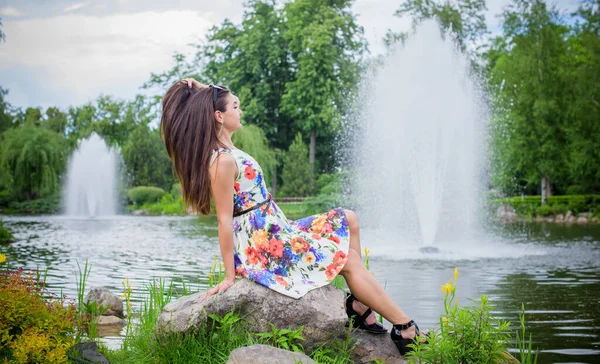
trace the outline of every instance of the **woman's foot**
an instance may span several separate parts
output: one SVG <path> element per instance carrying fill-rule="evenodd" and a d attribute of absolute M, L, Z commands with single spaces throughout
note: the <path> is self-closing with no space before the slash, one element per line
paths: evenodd
<path fill-rule="evenodd" d="M 377 321 L 373 312 L 370 308 L 360 302 L 352 294 L 348 294 L 346 301 L 346 311 L 348 316 L 351 321 L 354 328 L 358 328 L 374 334 L 384 334 L 388 331 Z"/>
<path fill-rule="evenodd" d="M 359 315 L 363 315 L 369 308 L 361 302 L 355 299 L 352 303 L 352 307 L 355 312 Z M 375 314 L 372 310 L 370 314 L 365 320 L 365 324 L 370 325 L 375 324 L 377 321 Z"/>
<path fill-rule="evenodd" d="M 394 324 L 391 333 L 390 333 L 392 341 L 394 342 L 399 351 L 401 355 L 405 355 L 408 352 L 414 350 L 410 347 L 407 346 L 410 344 L 414 344 L 417 337 L 419 337 L 420 342 L 423 343 L 427 342 L 427 335 L 423 335 L 422 336 L 417 324 L 413 320 L 409 320 L 406 324 Z"/>

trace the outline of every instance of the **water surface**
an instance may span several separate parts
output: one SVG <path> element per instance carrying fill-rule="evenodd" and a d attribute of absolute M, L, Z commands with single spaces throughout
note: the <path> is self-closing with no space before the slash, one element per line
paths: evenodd
<path fill-rule="evenodd" d="M 600 225 L 516 224 L 494 228 L 492 233 L 463 242 L 439 242 L 440 254 L 423 254 L 418 251 L 419 245 L 408 242 L 396 242 L 379 239 L 376 234 L 365 231 L 361 241 L 371 250 L 370 264 L 376 278 L 385 285 L 386 290 L 399 305 L 418 322 L 421 328 L 434 327 L 443 311 L 443 295 L 439 287 L 451 278 L 455 267 L 459 267 L 458 296 L 463 304 L 486 293 L 495 306 L 494 314 L 512 322 L 516 329 L 521 303 L 525 305 L 527 328 L 533 335 L 534 346 L 541 350 L 540 363 L 600 363 Z M 122 282 L 127 277 L 133 287 L 133 307 L 138 307 L 147 284 L 155 277 L 183 280 L 195 290 L 204 289 L 214 255 L 219 254 L 216 221 L 213 217 L 140 217 L 122 216 L 94 219 L 75 219 L 52 216 L 20 217 L 4 216 L 3 221 L 15 232 L 18 242 L 0 247 L 11 267 L 48 268 L 48 284 L 52 291 L 76 298 L 77 263 L 84 264 L 87 258 L 93 265 L 87 287 L 105 286 L 119 295 L 123 290 Z M 119 346 L 120 337 L 110 337 L 103 339 L 111 346 Z"/>

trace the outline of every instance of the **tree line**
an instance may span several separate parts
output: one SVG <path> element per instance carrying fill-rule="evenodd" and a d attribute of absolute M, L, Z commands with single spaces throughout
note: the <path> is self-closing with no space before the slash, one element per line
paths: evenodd
<path fill-rule="evenodd" d="M 152 74 L 144 86 L 148 95 L 138 95 L 132 100 L 117 100 L 109 96 L 101 96 L 91 103 L 62 110 L 54 107 L 19 109 L 6 102 L 7 90 L 0 87 L 0 201 L 20 201 L 45 197 L 57 192 L 65 172 L 68 157 L 79 141 L 96 131 L 110 145 L 121 149 L 130 186 L 157 186 L 169 191 L 174 182 L 170 163 L 156 129 L 160 111 L 160 97 L 170 85 L 181 78 L 194 77 L 204 83 L 226 85 L 238 95 L 243 106 L 245 127 L 234 135 L 234 143 L 256 157 L 262 165 L 273 192 L 288 196 L 305 196 L 318 193 L 323 184 L 318 182 L 320 176 L 329 181 L 336 168 L 336 138 L 351 115 L 360 75 L 378 57 L 369 55 L 367 41 L 348 0 L 297 0 L 293 1 L 257 0 L 246 2 L 242 23 L 234 24 L 227 20 L 212 28 L 193 56 L 174 55 L 172 69 Z M 485 0 L 459 0 L 452 2 L 428 0 L 408 0 L 399 5 L 396 17 L 411 17 L 414 28 L 425 19 L 436 19 L 441 28 L 470 59 L 472 72 L 487 92 L 491 112 L 490 131 L 490 186 L 508 194 L 596 193 L 600 191 L 600 128 L 598 94 L 600 66 L 600 0 L 583 0 L 574 14 L 568 14 L 542 0 L 514 0 L 500 14 L 502 30 L 492 35 L 485 22 Z M 389 48 L 407 39 L 412 33 L 387 33 L 384 40 Z M 11 36 L 0 32 L 0 40 Z"/>

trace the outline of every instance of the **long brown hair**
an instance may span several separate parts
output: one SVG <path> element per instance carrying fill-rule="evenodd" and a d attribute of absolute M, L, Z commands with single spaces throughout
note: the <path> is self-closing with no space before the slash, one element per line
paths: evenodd
<path fill-rule="evenodd" d="M 160 128 L 160 133 L 172 162 L 181 185 L 184 204 L 187 207 L 191 206 L 192 210 L 205 215 L 210 213 L 210 193 L 211 187 L 209 171 L 209 166 L 213 149 L 221 146 L 217 136 L 223 126 L 218 126 L 214 116 L 215 110 L 226 111 L 226 95 L 231 92 L 225 87 L 204 87 L 199 90 L 189 87 L 186 83 L 178 82 L 169 88 L 162 101 L 162 114 Z M 213 107 L 213 91 L 217 89 L 217 101 Z"/>

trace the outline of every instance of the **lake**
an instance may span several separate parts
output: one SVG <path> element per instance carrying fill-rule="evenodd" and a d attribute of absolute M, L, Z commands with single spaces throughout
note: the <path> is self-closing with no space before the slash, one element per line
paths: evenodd
<path fill-rule="evenodd" d="M 508 225 L 493 225 L 484 235 L 462 242 L 439 242 L 440 253 L 427 254 L 419 252 L 419 244 L 378 239 L 376 232 L 363 231 L 362 244 L 370 249 L 370 268 L 392 297 L 422 328 L 435 327 L 443 310 L 443 296 L 440 287 L 452 277 L 454 268 L 458 267 L 460 274 L 456 292 L 462 305 L 486 293 L 494 306 L 494 315 L 509 320 L 517 329 L 522 303 L 525 307 L 527 328 L 533 335 L 534 347 L 541 349 L 539 363 L 600 363 L 600 225 L 566 225 L 535 223 L 520 223 Z M 123 293 L 123 282 L 127 277 L 132 285 L 134 309 L 138 307 L 147 284 L 155 277 L 184 281 L 195 290 L 205 289 L 214 254 L 219 254 L 215 217 L 150 217 L 116 216 L 108 218 L 76 219 L 57 216 L 36 216 L 30 217 L 2 216 L 5 225 L 13 230 L 18 242 L 0 246 L 0 252 L 6 255 L 9 267 L 48 268 L 47 283 L 51 291 L 76 299 L 77 262 L 82 266 L 87 259 L 93 265 L 87 287 L 105 286 L 117 294 Z M 109 346 L 114 347 L 121 343 L 119 335 L 102 338 Z"/>

